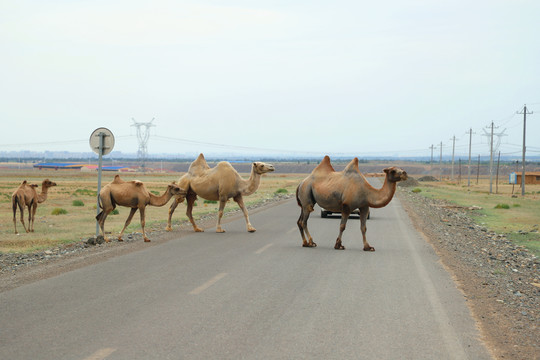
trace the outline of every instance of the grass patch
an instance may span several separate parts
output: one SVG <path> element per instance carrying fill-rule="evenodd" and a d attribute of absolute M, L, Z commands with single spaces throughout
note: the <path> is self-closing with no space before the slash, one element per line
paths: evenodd
<path fill-rule="evenodd" d="M 204 200 L 204 202 L 202 203 L 207 204 L 217 204 L 217 201 L 213 200 Z"/>
<path fill-rule="evenodd" d="M 81 200 L 73 200 L 72 205 L 73 206 L 80 207 L 84 206 L 84 202 Z"/>
<path fill-rule="evenodd" d="M 411 190 L 413 193 L 418 193 L 422 192 L 422 189 L 418 188 L 415 188 Z"/>
<path fill-rule="evenodd" d="M 276 190 L 275 193 L 278 194 L 285 194 L 289 192 L 288 190 L 283 188 L 280 188 Z"/>
<path fill-rule="evenodd" d="M 84 189 L 78 189 L 73 192 L 74 197 L 75 196 L 90 196 L 97 197 L 97 192 L 96 190 Z"/>
<path fill-rule="evenodd" d="M 63 215 L 68 213 L 68 211 L 62 208 L 54 208 L 51 213 L 53 215 Z"/>
<path fill-rule="evenodd" d="M 466 207 L 479 206 L 482 210 L 472 212 L 472 218 L 476 223 L 498 233 L 504 233 L 510 239 L 520 245 L 524 246 L 538 256 L 537 252 L 540 245 L 540 236 L 531 234 L 530 238 L 525 238 L 517 232 L 521 231 L 529 232 L 537 228 L 540 221 L 540 209 L 538 196 L 532 195 L 512 199 L 512 207 L 505 202 L 512 195 L 510 185 L 504 188 L 500 184 L 501 194 L 489 194 L 489 182 L 470 189 L 455 185 L 430 183 L 430 186 L 422 186 L 421 195 L 430 198 L 442 199 L 454 204 Z"/>

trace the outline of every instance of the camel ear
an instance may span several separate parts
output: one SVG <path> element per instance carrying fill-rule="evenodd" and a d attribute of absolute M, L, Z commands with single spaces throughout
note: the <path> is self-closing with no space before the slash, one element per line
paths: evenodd
<path fill-rule="evenodd" d="M 391 168 L 385 168 L 383 171 L 387 174 L 390 172 Z"/>

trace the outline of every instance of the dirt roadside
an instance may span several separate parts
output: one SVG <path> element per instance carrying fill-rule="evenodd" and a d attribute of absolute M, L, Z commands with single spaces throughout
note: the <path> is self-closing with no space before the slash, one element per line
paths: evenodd
<path fill-rule="evenodd" d="M 484 340 L 495 358 L 500 359 L 540 359 L 540 260 L 524 248 L 515 245 L 503 235 L 494 233 L 474 223 L 470 215 L 477 210 L 457 207 L 443 201 L 429 199 L 405 189 L 398 192 L 398 197 L 416 228 L 433 247 L 441 259 L 443 265 L 453 276 L 457 286 L 463 293 L 479 327 Z"/>
<path fill-rule="evenodd" d="M 493 233 L 475 224 L 470 217 L 473 210 L 454 207 L 444 202 L 427 199 L 404 188 L 399 188 L 397 195 L 417 229 L 434 248 L 441 258 L 442 263 L 453 276 L 458 287 L 464 294 L 481 331 L 484 340 L 496 359 L 540 359 L 540 277 L 539 272 L 540 260 L 521 247 L 516 246 L 502 235 Z M 99 263 L 111 258 L 157 245 L 192 233 L 191 225 L 186 221 L 169 233 L 161 229 L 147 229 L 152 243 L 143 243 L 141 233 L 126 234 L 124 243 L 114 242 L 93 246 L 80 242 L 57 248 L 30 254 L 0 254 L 0 292 L 90 265 Z M 293 196 L 289 194 L 250 208 L 250 213 L 254 213 L 288 200 Z M 204 227 L 215 226 L 215 216 L 208 216 L 197 222 Z M 242 217 L 241 211 L 227 213 L 224 223 Z"/>

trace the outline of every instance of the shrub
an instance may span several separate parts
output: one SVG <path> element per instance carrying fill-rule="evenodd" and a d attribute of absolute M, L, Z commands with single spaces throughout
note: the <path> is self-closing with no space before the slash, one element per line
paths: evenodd
<path fill-rule="evenodd" d="M 498 204 L 493 208 L 498 209 L 508 209 L 511 207 L 507 204 Z"/>
<path fill-rule="evenodd" d="M 62 208 L 57 208 L 53 209 L 51 214 L 54 215 L 60 215 L 69 213 L 66 211 L 68 210 L 66 210 Z"/>
<path fill-rule="evenodd" d="M 288 190 L 287 190 L 283 188 L 280 188 L 274 192 L 277 194 L 284 193 L 284 194 L 288 193 Z"/>
<path fill-rule="evenodd" d="M 217 204 L 217 201 L 213 200 L 204 200 L 204 204 Z"/>
<path fill-rule="evenodd" d="M 119 214 L 119 210 L 115 208 L 110 214 L 113 215 L 118 215 Z"/>
<path fill-rule="evenodd" d="M 72 205 L 73 206 L 84 206 L 84 202 L 80 200 L 73 200 Z"/>
<path fill-rule="evenodd" d="M 96 190 L 82 189 L 78 189 L 72 194 L 76 196 L 81 195 L 86 195 L 95 197 L 97 196 L 97 192 Z"/>
<path fill-rule="evenodd" d="M 410 191 L 414 192 L 412 193 L 420 193 L 422 190 L 420 188 L 416 188 Z"/>
<path fill-rule="evenodd" d="M 517 204 L 513 204 L 513 207 L 521 207 L 521 205 L 516 203 Z"/>

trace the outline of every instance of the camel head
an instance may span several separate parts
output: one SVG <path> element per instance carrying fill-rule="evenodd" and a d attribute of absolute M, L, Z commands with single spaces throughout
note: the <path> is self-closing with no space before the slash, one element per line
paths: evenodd
<path fill-rule="evenodd" d="M 274 171 L 275 170 L 273 165 L 262 162 L 253 162 L 253 170 L 258 174 L 262 174 Z"/>
<path fill-rule="evenodd" d="M 399 168 L 395 167 L 388 167 L 390 168 L 386 168 L 383 170 L 386 174 L 387 179 L 392 182 L 397 182 L 407 180 L 408 176 L 406 172 L 403 170 Z"/>
<path fill-rule="evenodd" d="M 42 185 L 43 187 L 47 188 L 58 185 L 56 183 L 49 180 L 50 179 L 45 179 L 44 181 L 43 179 Z"/>
<path fill-rule="evenodd" d="M 187 193 L 187 191 L 181 188 L 175 183 L 174 182 L 168 185 L 168 192 L 173 196 L 179 197 L 181 196 L 185 196 Z"/>

